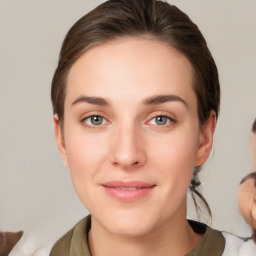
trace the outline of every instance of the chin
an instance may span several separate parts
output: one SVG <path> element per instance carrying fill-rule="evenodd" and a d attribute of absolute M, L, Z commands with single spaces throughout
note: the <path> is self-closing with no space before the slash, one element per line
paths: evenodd
<path fill-rule="evenodd" d="M 122 221 L 116 221 L 114 225 L 110 225 L 109 229 L 110 232 L 119 236 L 134 237 L 141 237 L 146 235 L 147 234 L 151 233 L 151 232 L 153 229 L 152 224 L 141 221 L 132 221 L 132 222 L 124 220 L 120 220 Z"/>
<path fill-rule="evenodd" d="M 118 210 L 120 211 L 113 212 L 107 216 L 106 215 L 102 218 L 98 219 L 102 226 L 107 230 L 113 234 L 120 236 L 135 237 L 141 237 L 153 232 L 153 231 L 158 229 L 163 221 L 160 215 L 155 212 L 151 210 Z"/>

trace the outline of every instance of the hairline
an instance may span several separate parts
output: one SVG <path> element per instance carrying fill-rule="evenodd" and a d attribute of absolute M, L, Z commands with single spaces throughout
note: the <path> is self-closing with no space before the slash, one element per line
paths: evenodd
<path fill-rule="evenodd" d="M 143 33 L 138 33 L 115 36 L 112 37 L 107 39 L 105 38 L 96 42 L 90 44 L 86 46 L 83 50 L 79 51 L 79 54 L 76 54 L 72 60 L 72 64 L 70 64 L 66 67 L 67 71 L 64 76 L 63 79 L 64 86 L 63 87 L 63 95 L 62 97 L 63 101 L 61 105 L 62 105 L 62 116 L 59 121 L 60 121 L 61 130 L 63 131 L 63 136 L 64 134 L 64 128 L 65 110 L 65 106 L 66 92 L 68 81 L 69 74 L 71 70 L 73 65 L 88 51 L 100 45 L 106 44 L 108 43 L 121 41 L 127 39 L 138 39 L 158 42 L 163 44 L 170 48 L 175 49 L 178 53 L 182 55 L 187 59 L 191 66 L 192 70 L 192 78 L 191 85 L 196 95 L 197 101 L 197 111 L 200 124 L 203 125 L 202 121 L 199 114 L 199 104 L 198 96 L 196 90 L 196 84 L 200 80 L 201 80 L 198 76 L 196 69 L 196 68 L 193 63 L 190 59 L 185 53 L 180 50 L 178 46 L 175 46 L 175 43 L 173 43 L 167 40 L 160 36 L 154 35 L 151 33 L 141 32 Z"/>

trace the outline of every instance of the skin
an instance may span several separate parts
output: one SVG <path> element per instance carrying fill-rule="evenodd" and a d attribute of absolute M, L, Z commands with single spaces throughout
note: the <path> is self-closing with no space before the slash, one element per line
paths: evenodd
<path fill-rule="evenodd" d="M 80 199 L 92 216 L 92 224 L 89 236 L 89 244 L 92 255 L 171 255 L 184 255 L 196 247 L 202 237 L 194 233 L 186 219 L 186 195 L 195 166 L 201 166 L 207 159 L 211 149 L 215 123 L 215 114 L 213 110 L 206 124 L 200 127 L 197 111 L 197 99 L 192 87 L 193 71 L 191 64 L 184 56 L 170 46 L 157 41 L 135 38 L 125 38 L 95 46 L 82 55 L 73 65 L 68 76 L 65 106 L 64 132 L 62 135 L 58 116 L 54 115 L 55 133 L 58 147 L 66 167 L 70 169 L 71 177 L 76 191 Z M 133 181 L 143 181 L 154 185 L 154 189 L 144 197 L 129 201 L 120 201 L 108 195 L 101 184 L 112 180 Z M 103 123 L 99 125 L 92 125 L 90 115 L 98 115 L 103 117 Z M 152 104 L 152 99 L 160 95 L 169 95 L 167 102 L 161 103 L 156 100 Z M 167 121 L 163 126 L 156 122 L 156 116 L 168 116 Z M 100 97 L 104 102 L 89 99 L 84 97 Z"/>
<path fill-rule="evenodd" d="M 255 183 L 254 179 L 250 178 L 240 185 L 238 192 L 238 198 L 239 208 L 242 215 L 246 221 L 250 226 L 253 230 L 256 230 L 256 197 L 255 199 L 256 194 L 256 190 Z M 251 149 L 251 153 L 253 165 L 253 169 L 256 170 L 256 133 L 252 133 L 251 138 L 251 143 L 250 145 Z"/>
<path fill-rule="evenodd" d="M 246 221 L 251 227 L 251 228 L 255 230 L 256 228 L 256 202 L 255 197 L 256 193 L 255 180 L 250 178 L 240 185 L 238 193 L 238 197 L 239 207 L 241 213 Z"/>
<path fill-rule="evenodd" d="M 256 172 L 256 132 L 254 133 L 252 133 L 251 138 L 251 146 L 250 144 L 251 148 L 251 154 L 253 166 L 253 168 Z"/>

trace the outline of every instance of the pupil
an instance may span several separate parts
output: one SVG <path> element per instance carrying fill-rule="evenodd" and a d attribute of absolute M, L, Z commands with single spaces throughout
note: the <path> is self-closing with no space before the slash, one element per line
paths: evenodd
<path fill-rule="evenodd" d="M 100 125 L 102 122 L 102 117 L 98 116 L 92 116 L 91 119 L 92 124 L 95 125 Z"/>
<path fill-rule="evenodd" d="M 159 125 L 165 125 L 167 122 L 167 117 L 163 116 L 158 116 L 156 119 L 156 123 Z"/>

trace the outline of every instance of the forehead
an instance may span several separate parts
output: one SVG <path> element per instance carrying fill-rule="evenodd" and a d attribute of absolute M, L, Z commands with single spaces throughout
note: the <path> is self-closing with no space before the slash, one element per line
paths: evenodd
<path fill-rule="evenodd" d="M 252 193 L 256 192 L 256 188 L 255 183 L 256 181 L 254 177 L 251 177 L 247 179 L 240 185 L 239 192 L 244 193 Z"/>
<path fill-rule="evenodd" d="M 153 40 L 138 38 L 123 38 L 98 45 L 93 47 L 84 53 L 72 66 L 67 81 L 67 95 L 77 94 L 79 90 L 85 90 L 89 93 L 103 95 L 112 90 L 120 94 L 120 90 L 134 93 L 134 89 L 138 93 L 143 92 L 145 95 L 147 92 L 156 94 L 163 93 L 169 93 L 172 89 L 180 91 L 188 96 L 193 92 L 192 86 L 193 78 L 193 69 L 190 63 L 184 55 L 165 43 Z"/>

